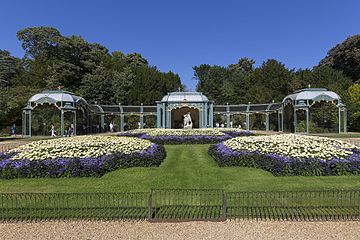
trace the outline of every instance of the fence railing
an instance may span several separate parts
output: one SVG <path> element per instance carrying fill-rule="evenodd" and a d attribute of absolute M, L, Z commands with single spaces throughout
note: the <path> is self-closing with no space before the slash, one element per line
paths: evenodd
<path fill-rule="evenodd" d="M 157 189 L 150 192 L 124 193 L 0 193 L 0 221 L 17 221 L 59 219 L 147 219 L 151 221 L 186 221 L 199 220 L 222 221 L 227 219 L 290 220 L 304 220 L 308 221 L 327 220 L 360 220 L 360 190 L 299 191 L 279 192 L 226 192 L 222 190 L 166 189 Z"/>

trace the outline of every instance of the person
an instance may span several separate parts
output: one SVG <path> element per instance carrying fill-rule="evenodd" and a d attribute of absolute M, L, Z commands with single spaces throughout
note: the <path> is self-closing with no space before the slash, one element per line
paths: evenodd
<path fill-rule="evenodd" d="M 239 123 L 238 128 L 241 129 L 241 124 L 240 125 Z"/>
<path fill-rule="evenodd" d="M 13 126 L 11 128 L 11 132 L 12 136 L 16 136 L 16 126 L 14 123 Z"/>
<path fill-rule="evenodd" d="M 73 136 L 74 132 L 74 126 L 75 125 L 71 124 L 68 130 L 68 137 L 69 137 Z"/>
<path fill-rule="evenodd" d="M 110 132 L 114 132 L 114 126 L 112 122 L 109 124 Z"/>
<path fill-rule="evenodd" d="M 216 123 L 216 128 L 219 128 L 220 126 L 220 125 L 217 121 Z"/>
<path fill-rule="evenodd" d="M 230 128 L 233 128 L 233 123 L 234 122 L 230 121 Z"/>
<path fill-rule="evenodd" d="M 224 123 L 221 123 L 221 128 L 224 128 Z"/>
<path fill-rule="evenodd" d="M 54 124 L 52 123 L 51 122 L 51 127 L 50 131 L 51 133 L 51 137 L 56 137 L 56 133 Z"/>

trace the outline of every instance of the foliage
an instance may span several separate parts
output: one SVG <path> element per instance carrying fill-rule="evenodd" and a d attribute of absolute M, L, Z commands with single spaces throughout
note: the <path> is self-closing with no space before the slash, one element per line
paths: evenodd
<path fill-rule="evenodd" d="M 179 76 L 171 72 L 164 73 L 149 65 L 148 61 L 138 53 L 131 53 L 126 55 L 118 51 L 110 53 L 107 48 L 97 43 L 90 43 L 79 36 L 63 36 L 57 29 L 50 27 L 31 27 L 20 30 L 17 35 L 25 52 L 24 59 L 12 57 L 8 51 L 0 50 L 0 130 L 15 123 L 21 126 L 21 110 L 32 95 L 43 90 L 51 90 L 59 88 L 72 92 L 83 97 L 91 103 L 96 102 L 100 104 L 152 104 L 168 92 L 182 88 Z"/>
<path fill-rule="evenodd" d="M 347 38 L 347 39 L 330 50 L 328 52 L 326 57 L 320 61 L 320 65 L 330 66 L 334 69 L 338 70 L 343 71 L 345 75 L 349 76 L 354 82 L 360 80 L 360 35 L 358 34 L 353 36 Z"/>

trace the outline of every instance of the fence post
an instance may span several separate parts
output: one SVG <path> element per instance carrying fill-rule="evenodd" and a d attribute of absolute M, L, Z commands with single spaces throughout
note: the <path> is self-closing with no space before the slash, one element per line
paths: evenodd
<path fill-rule="evenodd" d="M 222 190 L 223 206 L 223 220 L 225 221 L 227 218 L 227 203 L 226 192 L 225 194 L 224 190 Z"/>
<path fill-rule="evenodd" d="M 148 214 L 149 221 L 153 218 L 153 214 L 152 203 L 152 190 L 150 190 L 150 192 L 148 202 L 148 208 L 149 216 Z"/>

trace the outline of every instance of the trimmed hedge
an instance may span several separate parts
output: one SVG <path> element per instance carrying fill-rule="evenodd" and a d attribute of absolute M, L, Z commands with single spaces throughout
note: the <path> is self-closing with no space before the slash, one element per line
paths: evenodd
<path fill-rule="evenodd" d="M 231 166 L 250 167 L 259 168 L 270 172 L 276 176 L 292 176 L 296 175 L 307 176 L 317 176 L 340 175 L 360 174 L 360 149 L 354 149 L 352 155 L 347 159 L 336 159 L 326 160 L 328 161 L 311 158 L 302 159 L 285 157 L 275 154 L 263 154 L 259 152 L 239 151 L 235 151 L 227 147 L 222 143 L 214 145 L 210 146 L 208 152 L 215 160 L 219 166 L 224 167 Z"/>
<path fill-rule="evenodd" d="M 60 158 L 48 160 L 35 160 L 31 161 L 27 159 L 17 160 L 12 160 L 10 159 L 12 155 L 0 153 L 0 178 L 6 178 L 4 179 L 15 178 L 54 177 L 99 177 L 108 172 L 116 170 L 120 168 L 141 167 L 148 167 L 159 166 L 166 156 L 165 150 L 163 146 L 154 144 L 146 150 L 129 154 L 117 153 L 106 155 L 96 158 L 74 158 L 72 159 Z"/>

